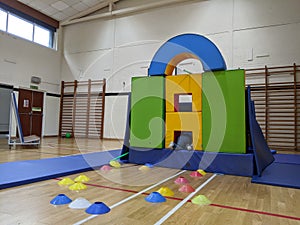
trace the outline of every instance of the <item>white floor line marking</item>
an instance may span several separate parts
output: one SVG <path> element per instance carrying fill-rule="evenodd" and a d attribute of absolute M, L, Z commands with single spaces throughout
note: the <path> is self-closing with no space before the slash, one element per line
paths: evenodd
<path fill-rule="evenodd" d="M 122 200 L 111 206 L 110 205 L 110 209 L 112 209 L 140 195 L 157 186 L 179 175 L 187 171 L 185 170 L 184 170 L 177 173 L 176 174 L 169 177 L 141 191 Z M 87 218 L 73 224 L 74 225 L 80 225 L 100 215 L 92 215 L 88 217 Z"/>
<path fill-rule="evenodd" d="M 191 198 L 205 186 L 213 179 L 218 175 L 216 174 L 215 174 L 211 177 L 205 182 L 201 185 L 193 192 L 184 199 L 178 204 L 170 211 L 167 214 L 154 224 L 155 225 L 159 225 L 166 221 L 171 215 L 172 215 L 181 207 Z"/>

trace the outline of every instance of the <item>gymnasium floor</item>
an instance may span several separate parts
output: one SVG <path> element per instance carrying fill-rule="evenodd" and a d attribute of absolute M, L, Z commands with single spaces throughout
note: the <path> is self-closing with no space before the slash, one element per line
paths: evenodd
<path fill-rule="evenodd" d="M 57 224 L 73 224 L 89 218 L 84 224 L 110 224 L 115 225 L 154 224 L 172 210 L 185 198 L 190 194 L 177 191 L 179 186 L 174 183 L 175 177 L 141 194 L 137 195 L 141 191 L 177 173 L 182 172 L 179 176 L 183 176 L 187 178 L 195 189 L 214 175 L 208 174 L 201 178 L 190 178 L 190 171 L 182 171 L 166 168 L 155 168 L 145 171 L 139 170 L 140 166 L 128 164 L 120 168 L 105 173 L 99 170 L 82 173 L 91 178 L 86 184 L 88 189 L 78 192 L 71 191 L 65 187 L 60 187 L 57 183 L 61 178 L 54 179 L 2 190 L 0 192 L 0 224 L 8 225 Z M 300 225 L 300 189 L 294 189 L 254 184 L 250 182 L 251 178 L 225 175 L 217 175 L 195 195 L 204 195 L 213 203 L 208 206 L 201 206 L 193 204 L 189 201 L 171 215 L 163 224 L 185 224 L 222 225 L 227 224 L 242 225 L 258 225 L 262 224 L 281 225 Z M 13 161 L 46 158 L 99 151 L 117 149 L 123 145 L 120 141 L 105 141 L 101 142 L 97 140 L 44 138 L 40 149 L 28 147 L 9 150 L 5 140 L 0 140 L 0 163 Z M 109 213 L 92 218 L 82 210 L 69 209 L 67 205 L 61 206 L 54 206 L 49 203 L 59 193 L 64 193 L 73 200 L 82 196 L 91 202 L 100 201 L 110 206 L 114 206 Z M 158 204 L 151 204 L 143 199 L 152 192 L 157 190 L 161 187 L 168 187 L 175 193 L 173 198 L 167 198 L 166 202 Z M 123 199 L 136 195 L 136 197 L 121 204 Z M 79 173 L 67 177 L 75 178 Z"/>

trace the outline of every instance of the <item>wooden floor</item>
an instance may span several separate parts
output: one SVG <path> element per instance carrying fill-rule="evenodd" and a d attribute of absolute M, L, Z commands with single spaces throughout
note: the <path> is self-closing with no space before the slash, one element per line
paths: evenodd
<path fill-rule="evenodd" d="M 97 201 L 103 202 L 109 206 L 116 206 L 107 214 L 98 216 L 89 220 L 83 224 L 142 225 L 155 224 L 185 198 L 190 194 L 177 191 L 179 186 L 174 183 L 175 178 L 169 180 L 122 204 L 118 204 L 122 200 L 137 193 L 146 188 L 179 172 L 178 170 L 166 168 L 155 168 L 145 171 L 140 170 L 140 165 L 132 165 L 128 164 L 108 172 L 92 171 L 83 173 L 91 179 L 86 183 L 87 189 L 79 192 L 71 191 L 65 187 L 61 187 L 57 183 L 61 178 L 44 181 L 7 189 L 0 190 L 0 225 L 29 225 L 38 224 L 45 225 L 60 224 L 64 225 L 73 224 L 91 216 L 82 210 L 69 209 L 67 205 L 61 206 L 54 206 L 49 203 L 57 194 L 64 193 L 72 199 L 83 197 L 93 203 Z M 205 195 L 213 204 L 206 206 L 201 206 L 193 204 L 189 201 L 166 220 L 163 224 L 172 224 L 231 225 L 263 225 L 267 224 L 276 225 L 300 225 L 300 190 L 256 184 L 251 183 L 250 178 L 225 175 L 218 175 L 194 196 Z M 1 163 L 22 160 L 47 158 L 105 150 L 118 149 L 123 145 L 120 141 L 102 141 L 96 140 L 47 138 L 42 140 L 41 148 L 23 147 L 9 150 L 5 140 L 0 140 L 0 155 Z M 150 193 L 157 190 L 161 187 L 169 187 L 175 194 L 173 198 L 167 198 L 166 203 L 152 204 L 143 200 Z M 186 177 L 194 188 L 199 187 L 214 174 L 208 174 L 202 178 L 190 178 L 190 170 L 179 175 Z M 74 178 L 79 174 L 75 174 L 67 177 Z"/>

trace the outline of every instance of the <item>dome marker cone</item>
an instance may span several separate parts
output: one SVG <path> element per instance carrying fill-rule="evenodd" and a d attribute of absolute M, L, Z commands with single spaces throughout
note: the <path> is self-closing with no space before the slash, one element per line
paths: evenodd
<path fill-rule="evenodd" d="M 61 180 L 58 182 L 58 185 L 63 186 L 67 186 L 71 185 L 75 183 L 72 179 L 68 178 L 65 178 Z"/>
<path fill-rule="evenodd" d="M 114 158 L 111 160 L 110 159 L 109 165 L 113 166 L 111 167 L 120 168 L 121 166 L 121 164 L 117 161 L 115 160 L 119 160 L 118 159 L 129 154 L 129 152 L 127 152 L 119 156 Z"/>
<path fill-rule="evenodd" d="M 184 185 L 180 188 L 179 189 L 180 192 L 189 193 L 191 193 L 195 191 L 195 190 L 191 185 L 187 184 Z"/>
<path fill-rule="evenodd" d="M 110 166 L 111 166 L 115 168 L 120 168 L 121 166 L 121 164 L 117 161 L 111 161 L 109 162 Z"/>
<path fill-rule="evenodd" d="M 199 178 L 203 177 L 203 175 L 197 171 L 194 171 L 190 173 L 190 176 L 195 178 Z"/>
<path fill-rule="evenodd" d="M 167 187 L 161 187 L 157 192 L 161 194 L 162 196 L 166 197 L 170 197 L 174 196 L 174 192 L 170 189 Z"/>
<path fill-rule="evenodd" d="M 112 170 L 111 166 L 109 165 L 104 165 L 99 169 L 104 172 L 108 172 L 108 171 Z"/>
<path fill-rule="evenodd" d="M 69 197 L 64 194 L 60 194 L 58 195 L 49 202 L 53 205 L 61 205 L 68 204 L 73 201 L 69 198 Z"/>
<path fill-rule="evenodd" d="M 200 169 L 196 170 L 202 175 L 205 176 L 206 174 L 206 172 L 204 170 Z"/>
<path fill-rule="evenodd" d="M 76 191 L 84 190 L 88 188 L 87 187 L 85 184 L 78 182 L 76 183 L 72 184 L 74 185 L 69 186 L 69 190 Z"/>
<path fill-rule="evenodd" d="M 199 195 L 197 196 L 192 199 L 192 203 L 195 204 L 203 206 L 204 205 L 210 205 L 211 203 L 211 201 L 210 200 L 206 198 L 207 197 L 203 195 Z"/>
<path fill-rule="evenodd" d="M 91 204 L 89 201 L 84 198 L 79 197 L 69 204 L 69 208 L 74 209 L 84 209 L 88 208 Z"/>
<path fill-rule="evenodd" d="M 146 171 L 150 170 L 150 168 L 144 165 L 138 168 L 140 169 L 138 170 L 142 171 Z"/>
<path fill-rule="evenodd" d="M 90 180 L 90 178 L 89 178 L 85 175 L 81 175 L 77 176 L 74 180 L 76 182 L 86 182 Z"/>
<path fill-rule="evenodd" d="M 153 164 L 147 163 L 144 165 L 150 168 L 153 168 L 155 166 Z"/>
<path fill-rule="evenodd" d="M 159 193 L 157 192 L 153 192 L 149 194 L 145 199 L 147 202 L 154 203 L 161 203 L 166 201 L 166 198 Z"/>
<path fill-rule="evenodd" d="M 86 213 L 96 215 L 105 214 L 109 212 L 110 210 L 110 209 L 105 203 L 101 202 L 95 202 L 95 203 L 89 206 L 85 211 Z"/>
<path fill-rule="evenodd" d="M 174 182 L 177 184 L 186 184 L 190 182 L 184 177 L 181 176 L 177 178 Z"/>

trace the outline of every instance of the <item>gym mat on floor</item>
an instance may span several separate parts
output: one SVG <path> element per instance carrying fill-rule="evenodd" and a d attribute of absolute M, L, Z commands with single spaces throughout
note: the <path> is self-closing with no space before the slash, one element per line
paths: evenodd
<path fill-rule="evenodd" d="M 300 164 L 278 163 L 274 162 L 266 168 L 265 169 L 262 173 L 261 176 L 253 176 L 252 181 L 254 183 L 273 185 L 300 189 L 300 177 L 299 173 L 300 169 Z"/>
<path fill-rule="evenodd" d="M 85 154 L 75 155 L 60 157 L 35 160 L 20 161 L 4 163 L 0 164 L 0 189 L 8 188 L 21 185 L 40 181 L 82 172 L 88 171 L 101 166 L 109 163 L 109 161 L 116 157 L 120 155 L 120 150 L 111 150 L 109 151 L 105 151 Z"/>

